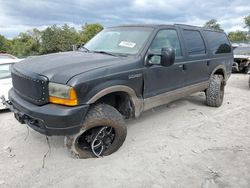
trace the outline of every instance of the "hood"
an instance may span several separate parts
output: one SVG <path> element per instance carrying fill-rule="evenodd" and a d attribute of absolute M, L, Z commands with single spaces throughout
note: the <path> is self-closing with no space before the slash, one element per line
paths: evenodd
<path fill-rule="evenodd" d="M 105 67 L 110 66 L 124 60 L 124 57 L 117 57 L 109 55 L 103 54 L 93 53 L 79 52 L 75 51 L 73 52 L 67 52 L 44 55 L 26 59 L 19 63 L 14 65 L 15 69 L 21 72 L 30 72 L 45 76 L 52 82 L 61 83 L 66 84 L 69 79 L 79 74 L 93 70 Z"/>

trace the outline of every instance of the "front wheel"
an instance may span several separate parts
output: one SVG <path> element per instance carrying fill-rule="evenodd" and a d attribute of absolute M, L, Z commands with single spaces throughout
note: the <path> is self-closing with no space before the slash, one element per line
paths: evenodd
<path fill-rule="evenodd" d="M 86 158 L 99 157 L 109 155 L 113 153 L 119 149 L 123 143 L 125 139 L 127 134 L 127 130 L 124 124 L 124 120 L 122 116 L 116 109 L 109 105 L 103 104 L 99 104 L 92 107 L 87 114 L 80 132 L 74 135 L 65 137 L 65 143 L 66 147 L 70 150 L 72 154 L 80 158 Z"/>
<path fill-rule="evenodd" d="M 209 85 L 206 91 L 206 99 L 207 105 L 213 107 L 217 107 L 221 106 L 223 101 L 224 95 L 224 89 L 223 76 L 221 75 L 213 75 L 210 80 Z"/>

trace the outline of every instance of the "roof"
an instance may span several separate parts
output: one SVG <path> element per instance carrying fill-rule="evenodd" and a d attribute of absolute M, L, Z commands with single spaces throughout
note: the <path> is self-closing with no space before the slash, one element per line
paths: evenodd
<path fill-rule="evenodd" d="M 224 33 L 224 31 L 220 31 L 207 28 L 198 26 L 183 24 L 129 24 L 125 25 L 121 25 L 110 27 L 108 28 L 124 27 L 143 27 L 150 28 L 148 27 L 153 28 L 158 28 L 170 26 L 176 26 L 184 28 L 188 28 L 192 29 L 190 28 L 197 29 L 202 29 L 207 31 L 220 32 Z"/>
<path fill-rule="evenodd" d="M 127 25 L 123 25 L 113 26 L 116 27 L 150 27 L 155 28 L 163 26 L 173 26 L 169 24 L 170 25 L 164 24 L 125 24 Z"/>

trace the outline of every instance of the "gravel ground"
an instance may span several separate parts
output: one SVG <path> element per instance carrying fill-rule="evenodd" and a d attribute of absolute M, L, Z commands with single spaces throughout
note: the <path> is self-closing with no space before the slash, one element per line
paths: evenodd
<path fill-rule="evenodd" d="M 192 187 L 208 188 L 213 187 L 250 187 L 250 106 L 248 82 L 248 75 L 233 74 L 227 84 L 223 107 L 213 108 L 205 106 L 205 95 L 201 92 L 175 102 L 146 112 L 138 119 L 127 122 L 128 128 L 128 137 L 119 151 L 107 157 L 95 159 L 72 159 L 63 144 L 64 137 L 49 137 L 50 150 L 46 137 L 30 129 L 28 130 L 25 125 L 21 125 L 13 118 L 13 114 L 7 111 L 0 113 L 0 131 L 2 135 L 0 139 L 0 187 L 82 187 L 86 188 L 105 187 L 136 188 L 141 187 L 145 188 Z M 47 152 L 47 157 L 43 157 Z"/>

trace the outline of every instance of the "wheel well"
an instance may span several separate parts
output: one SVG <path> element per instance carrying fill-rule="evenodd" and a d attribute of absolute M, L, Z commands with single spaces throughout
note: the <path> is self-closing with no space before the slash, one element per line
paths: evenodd
<path fill-rule="evenodd" d="M 116 109 L 127 119 L 131 118 L 135 116 L 135 112 L 134 105 L 129 94 L 125 92 L 115 92 L 108 94 L 102 97 L 95 102 L 95 104 L 97 104 L 104 103 L 112 106 Z"/>
<path fill-rule="evenodd" d="M 214 74 L 218 75 L 222 75 L 223 76 L 224 84 L 225 86 L 226 84 L 226 82 L 225 73 L 223 69 L 217 69 L 213 74 L 214 76 Z"/>
<path fill-rule="evenodd" d="M 225 77 L 223 69 L 219 69 L 215 71 L 214 74 L 221 75 L 223 76 L 223 79 Z"/>

